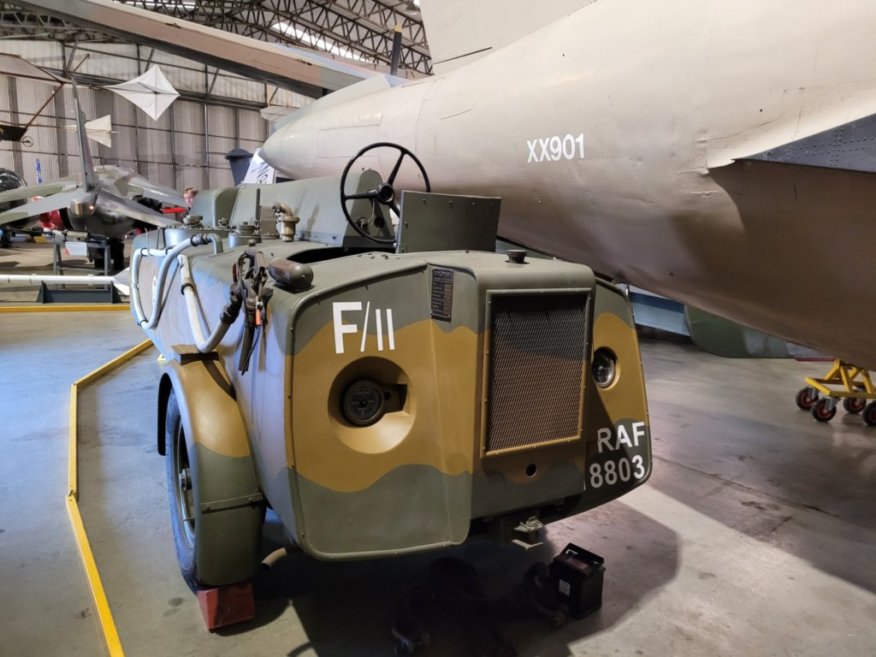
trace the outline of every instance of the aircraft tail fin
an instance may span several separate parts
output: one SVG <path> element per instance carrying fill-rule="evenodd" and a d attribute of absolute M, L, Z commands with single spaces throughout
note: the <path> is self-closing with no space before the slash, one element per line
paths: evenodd
<path fill-rule="evenodd" d="M 522 37 L 597 0 L 557 0 L 541 3 L 536 8 L 530 0 L 485 0 L 475 3 L 464 0 L 421 0 L 420 7 L 432 58 L 433 71 L 438 74 L 445 73 Z"/>
<path fill-rule="evenodd" d="M 85 115 L 82 110 L 76 83 L 72 80 L 72 86 L 76 109 L 76 117 L 77 133 L 79 144 L 81 163 L 84 179 L 85 188 L 90 191 L 96 187 L 96 176 L 87 136 Z"/>

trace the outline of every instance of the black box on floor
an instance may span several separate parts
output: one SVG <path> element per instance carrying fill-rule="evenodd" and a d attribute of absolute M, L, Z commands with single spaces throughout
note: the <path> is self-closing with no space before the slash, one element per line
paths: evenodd
<path fill-rule="evenodd" d="M 604 573 L 604 558 L 571 543 L 560 554 L 555 557 L 550 567 L 550 581 L 558 601 L 566 605 L 572 618 L 580 619 L 601 607 Z"/>

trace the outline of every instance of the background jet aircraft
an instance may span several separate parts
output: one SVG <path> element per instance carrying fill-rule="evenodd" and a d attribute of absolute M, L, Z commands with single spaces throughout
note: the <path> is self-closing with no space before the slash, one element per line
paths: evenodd
<path fill-rule="evenodd" d="M 154 227 L 175 226 L 177 222 L 135 200 L 136 196 L 163 205 L 184 206 L 184 199 L 177 191 L 151 182 L 129 170 L 114 166 L 94 167 L 86 136 L 84 115 L 79 105 L 78 94 L 74 85 L 77 110 L 78 136 L 83 174 L 81 178 L 67 177 L 45 184 L 23 187 L 0 193 L 0 204 L 36 197 L 41 197 L 0 213 L 0 228 L 9 225 L 26 228 L 34 224 L 40 215 L 56 210 L 65 210 L 69 229 L 87 233 L 90 237 L 106 238 L 118 244 L 138 221 Z M 121 251 L 117 248 L 113 260 L 119 261 Z"/>
<path fill-rule="evenodd" d="M 535 11 L 528 2 L 519 13 L 493 1 L 478 5 L 464 21 L 461 2 L 421 3 L 437 76 L 403 84 L 374 78 L 321 99 L 299 112 L 265 144 L 262 156 L 280 172 L 296 179 L 339 172 L 350 157 L 372 142 L 393 141 L 410 148 L 423 161 L 434 191 L 502 196 L 501 236 L 560 257 L 585 262 L 605 274 L 871 368 L 876 368 L 873 245 L 876 241 L 876 174 L 770 160 L 770 153 L 876 113 L 876 4 L 866 0 L 828 4 L 815 0 L 663 0 L 571 1 L 545 9 L 545 24 L 527 34 L 516 14 L 530 19 Z M 398 153 L 388 151 L 381 170 L 390 171 Z"/>

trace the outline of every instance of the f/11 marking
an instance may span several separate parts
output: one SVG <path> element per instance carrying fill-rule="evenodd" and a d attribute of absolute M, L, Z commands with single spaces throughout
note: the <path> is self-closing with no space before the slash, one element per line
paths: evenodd
<path fill-rule="evenodd" d="M 582 132 L 575 136 L 567 134 L 562 137 L 556 135 L 545 138 L 539 138 L 532 140 L 527 140 L 529 151 L 528 163 L 538 162 L 580 159 L 584 159 L 584 137 Z"/>
<path fill-rule="evenodd" d="M 343 312 L 362 312 L 362 302 L 334 302 L 332 306 L 335 350 L 336 354 L 345 354 L 344 339 L 344 334 L 359 334 L 359 323 L 347 324 L 343 322 Z M 388 350 L 395 351 L 395 338 L 392 309 L 388 308 L 384 309 L 375 308 L 373 313 L 376 326 L 377 351 L 384 351 L 384 337 L 386 337 Z M 361 330 L 360 353 L 364 353 L 368 334 L 369 319 L 371 315 L 371 305 L 369 300 L 365 308 L 363 325 Z M 384 317 L 386 329 L 384 333 Z"/>

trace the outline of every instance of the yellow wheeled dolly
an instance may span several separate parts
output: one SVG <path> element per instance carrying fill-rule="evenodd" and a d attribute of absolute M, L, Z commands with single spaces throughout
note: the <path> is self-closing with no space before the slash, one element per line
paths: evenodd
<path fill-rule="evenodd" d="M 860 414 L 868 426 L 876 426 L 876 389 L 871 379 L 869 371 L 841 360 L 835 360 L 832 367 L 824 378 L 806 377 L 807 386 L 799 391 L 796 397 L 796 404 L 800 409 L 810 411 L 815 419 L 822 422 L 828 422 L 835 416 L 838 400 L 842 398 L 844 409 L 849 413 Z"/>

